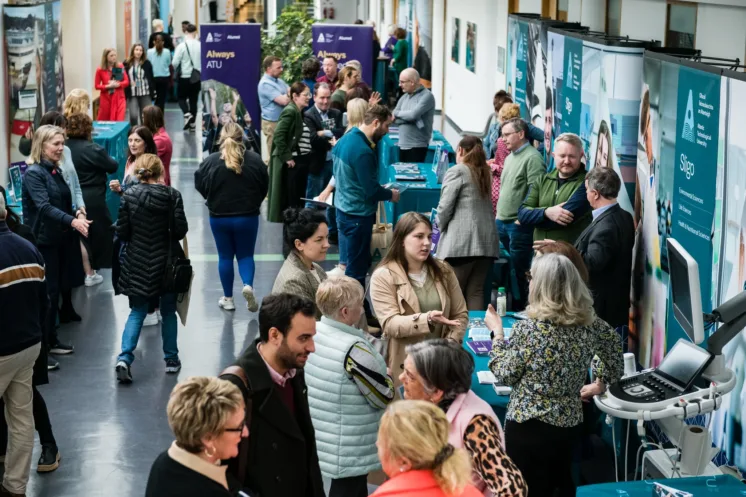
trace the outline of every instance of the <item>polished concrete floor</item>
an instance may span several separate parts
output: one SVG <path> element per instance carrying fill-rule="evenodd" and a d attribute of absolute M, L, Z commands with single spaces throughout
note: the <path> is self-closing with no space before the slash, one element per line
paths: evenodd
<path fill-rule="evenodd" d="M 249 312 L 242 304 L 239 279 L 234 284 L 237 306 L 236 312 L 225 312 L 216 305 L 222 292 L 217 269 L 217 254 L 210 230 L 208 213 L 202 198 L 193 186 L 193 176 L 200 160 L 199 134 L 183 132 L 181 114 L 174 105 L 166 111 L 167 127 L 174 144 L 171 172 L 173 186 L 182 193 L 189 225 L 188 242 L 195 275 L 187 325 L 180 325 L 178 342 L 183 368 L 178 375 L 165 375 L 161 348 L 160 325 L 143 328 L 132 369 L 134 382 L 127 386 L 118 386 L 114 372 L 115 359 L 120 349 L 121 334 L 129 311 L 126 296 L 115 296 L 109 279 L 110 271 L 102 271 L 106 281 L 97 287 L 77 289 L 74 295 L 75 308 L 83 318 L 82 322 L 61 326 L 59 333 L 61 338 L 75 345 L 75 354 L 57 358 L 62 366 L 58 371 L 50 372 L 50 384 L 39 388 L 48 405 L 55 436 L 62 456 L 60 469 L 48 474 L 37 474 L 35 470 L 39 454 L 38 440 L 35 448 L 27 494 L 37 497 L 143 496 L 151 463 L 174 440 L 166 419 L 166 405 L 170 391 L 178 381 L 194 375 L 215 375 L 234 360 L 258 334 L 257 314 Z M 260 224 L 257 246 L 255 288 L 260 298 L 269 293 L 282 262 L 281 225 L 267 223 L 264 216 Z M 323 264 L 328 270 L 335 265 L 331 260 Z"/>

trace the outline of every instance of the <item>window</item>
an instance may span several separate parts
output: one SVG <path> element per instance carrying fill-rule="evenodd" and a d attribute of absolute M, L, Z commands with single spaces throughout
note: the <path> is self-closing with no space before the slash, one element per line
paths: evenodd
<path fill-rule="evenodd" d="M 557 7 L 557 19 L 561 21 L 567 22 L 568 18 L 569 0 L 559 0 Z"/>
<path fill-rule="evenodd" d="M 665 46 L 675 48 L 689 48 L 693 49 L 695 45 L 695 39 L 697 12 L 697 8 L 696 4 L 684 3 L 669 1 L 668 5 L 666 37 Z"/>
<path fill-rule="evenodd" d="M 607 0 L 606 19 L 606 34 L 614 36 L 620 36 L 621 16 L 621 6 L 622 0 Z"/>
<path fill-rule="evenodd" d="M 508 3 L 508 10 L 509 14 L 516 13 L 520 12 L 519 0 L 509 0 Z"/>

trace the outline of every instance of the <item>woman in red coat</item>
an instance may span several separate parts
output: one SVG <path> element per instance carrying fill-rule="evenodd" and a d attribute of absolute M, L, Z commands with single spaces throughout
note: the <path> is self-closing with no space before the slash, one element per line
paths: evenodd
<path fill-rule="evenodd" d="M 95 79 L 95 88 L 100 90 L 100 102 L 97 121 L 126 121 L 125 117 L 127 105 L 124 89 L 129 85 L 129 80 L 123 65 L 117 62 L 117 53 L 115 49 L 109 48 L 103 50 L 101 63 L 100 67 L 96 70 Z"/>

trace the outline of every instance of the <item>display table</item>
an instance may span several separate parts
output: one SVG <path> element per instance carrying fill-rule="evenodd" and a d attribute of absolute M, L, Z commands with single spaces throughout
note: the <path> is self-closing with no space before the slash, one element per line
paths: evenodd
<path fill-rule="evenodd" d="M 116 179 L 121 182 L 123 179 L 128 153 L 128 132 L 130 127 L 129 122 L 94 121 L 93 141 L 104 148 L 110 156 L 116 160 L 119 165 L 117 172 L 108 176 L 109 181 Z M 112 220 L 116 222 L 118 215 L 120 196 L 110 190 L 107 190 L 106 202 L 111 214 Z"/>
<path fill-rule="evenodd" d="M 709 495 L 732 496 L 746 495 L 746 486 L 737 479 L 726 474 L 714 477 L 695 477 L 671 479 L 597 484 L 578 487 L 576 497 L 651 497 L 653 493 L 651 482 L 657 482 L 673 488 L 691 493 L 696 497 Z"/>
<path fill-rule="evenodd" d="M 399 161 L 399 157 L 398 134 L 393 133 L 393 131 L 386 135 L 377 144 L 379 156 L 379 163 L 381 167 L 390 165 Z M 438 146 L 435 142 L 441 142 L 441 149 L 446 149 L 449 153 L 449 163 L 453 164 L 455 161 L 455 154 L 454 150 L 445 138 L 441 132 L 437 130 L 433 130 L 433 134 L 431 142 L 425 162 L 432 164 L 435 152 Z"/>
<path fill-rule="evenodd" d="M 418 165 L 421 175 L 426 177 L 426 182 L 399 181 L 399 183 L 409 186 L 406 190 L 402 192 L 398 203 L 388 202 L 384 203 L 388 222 L 395 225 L 400 216 L 408 212 L 419 212 L 429 216 L 431 209 L 437 208 L 440 197 L 441 186 L 437 181 L 436 173 L 432 171 L 432 164 L 422 163 Z M 381 168 L 382 175 L 378 176 L 381 184 L 387 184 L 395 181 L 396 172 L 392 164 Z"/>
<path fill-rule="evenodd" d="M 488 366 L 489 360 L 489 355 L 476 355 L 467 344 L 469 340 L 469 329 L 467 328 L 462 346 L 474 358 L 475 369 L 472 375 L 472 379 L 471 388 L 477 396 L 486 401 L 493 409 L 504 426 L 507 406 L 510 397 L 506 395 L 505 396 L 497 395 L 491 384 L 480 384 L 477 375 L 477 371 L 485 371 L 489 370 Z M 506 328 L 511 328 L 516 320 L 509 315 L 503 318 L 503 326 Z M 469 319 L 484 318 L 486 312 L 482 311 L 469 311 Z"/>

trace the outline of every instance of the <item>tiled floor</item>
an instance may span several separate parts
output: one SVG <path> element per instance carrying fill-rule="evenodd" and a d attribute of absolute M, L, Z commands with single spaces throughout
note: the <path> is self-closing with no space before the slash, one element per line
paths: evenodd
<path fill-rule="evenodd" d="M 151 463 L 160 452 L 168 448 L 173 438 L 167 423 L 165 409 L 170 391 L 179 380 L 194 375 L 213 375 L 232 362 L 258 334 L 257 315 L 240 306 L 235 312 L 222 311 L 216 304 L 222 292 L 218 277 L 216 249 L 210 231 L 208 214 L 202 198 L 193 187 L 193 175 L 199 164 L 198 135 L 182 131 L 182 116 L 175 106 L 166 111 L 167 128 L 175 145 L 171 173 L 173 184 L 183 195 L 189 226 L 188 238 L 195 274 L 187 327 L 179 325 L 179 346 L 183 369 L 177 376 L 165 376 L 159 326 L 144 327 L 132 369 L 134 384 L 119 387 L 114 376 L 115 358 L 119 351 L 122 330 L 129 311 L 126 296 L 115 296 L 109 279 L 110 271 L 102 271 L 106 281 L 97 287 L 77 289 L 74 295 L 75 306 L 84 321 L 60 327 L 60 337 L 76 346 L 74 355 L 58 357 L 61 369 L 50 373 L 50 384 L 40 388 L 49 408 L 52 423 L 62 457 L 61 467 L 53 473 L 40 475 L 35 472 L 39 449 L 37 441 L 28 489 L 28 496 L 51 497 L 143 496 Z M 259 297 L 268 294 L 281 264 L 281 226 L 261 220 L 259 229 L 255 286 Z M 241 303 L 239 280 L 235 284 L 237 303 Z M 324 267 L 331 268 L 335 262 L 328 261 Z"/>

